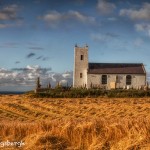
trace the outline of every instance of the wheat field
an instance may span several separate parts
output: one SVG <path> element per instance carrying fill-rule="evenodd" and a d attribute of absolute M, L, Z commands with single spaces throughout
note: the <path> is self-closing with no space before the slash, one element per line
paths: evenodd
<path fill-rule="evenodd" d="M 32 98 L 26 95 L 0 95 L 0 142 L 9 140 L 10 141 L 24 141 L 25 145 L 21 147 L 15 146 L 7 147 L 3 147 L 0 144 L 0 149 L 8 149 L 15 150 L 13 149 L 32 150 L 150 150 L 150 98 L 66 98 L 68 99 L 60 98 Z"/>

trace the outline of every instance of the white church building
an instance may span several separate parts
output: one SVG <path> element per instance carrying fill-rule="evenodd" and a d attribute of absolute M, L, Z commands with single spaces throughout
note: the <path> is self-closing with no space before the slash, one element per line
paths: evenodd
<path fill-rule="evenodd" d="M 95 87 L 108 89 L 125 88 L 129 89 L 131 88 L 136 89 L 140 89 L 145 87 L 147 82 L 146 81 L 146 73 L 144 65 L 141 63 L 89 63 L 88 58 L 88 46 L 82 47 L 78 47 L 77 44 L 74 48 L 74 63 L 73 82 L 73 87 L 77 88 L 78 87 L 83 87 L 90 88 Z"/>

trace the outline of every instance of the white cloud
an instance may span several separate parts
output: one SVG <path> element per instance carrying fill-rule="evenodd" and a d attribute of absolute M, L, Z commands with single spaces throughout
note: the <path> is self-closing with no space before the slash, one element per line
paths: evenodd
<path fill-rule="evenodd" d="M 142 32 L 148 36 L 150 36 L 150 24 L 146 23 L 138 23 L 140 24 L 136 24 L 135 27 L 138 32 Z"/>
<path fill-rule="evenodd" d="M 43 20 L 47 22 L 49 25 L 54 26 L 55 26 L 60 23 L 68 20 L 78 21 L 84 23 L 93 23 L 95 22 L 95 18 L 90 16 L 88 16 L 77 11 L 70 10 L 70 11 L 63 13 L 55 11 L 51 11 L 46 14 L 42 16 L 39 16 L 38 18 Z"/>
<path fill-rule="evenodd" d="M 71 78 L 71 76 L 70 72 L 67 72 L 61 75 L 65 78 Z"/>
<path fill-rule="evenodd" d="M 0 29 L 11 27 L 18 27 L 22 25 L 23 23 L 23 18 L 19 16 L 19 10 L 20 10 L 19 6 L 15 4 L 10 4 L 12 5 L 9 5 L 0 9 L 0 21 L 2 21 L 2 23 L 0 23 Z"/>
<path fill-rule="evenodd" d="M 69 11 L 68 14 L 68 18 L 73 19 L 73 18 L 84 23 L 89 22 L 89 23 L 93 23 L 95 20 L 95 18 L 93 17 L 87 16 L 77 11 Z"/>
<path fill-rule="evenodd" d="M 135 8 L 127 9 L 121 9 L 120 12 L 120 16 L 126 16 L 133 20 L 150 20 L 150 3 L 144 3 L 140 9 L 133 9 Z"/>
<path fill-rule="evenodd" d="M 56 22 L 61 20 L 62 16 L 62 14 L 56 11 L 52 11 L 46 14 L 42 17 L 39 17 L 45 21 L 50 22 Z"/>
<path fill-rule="evenodd" d="M 115 4 L 108 2 L 105 0 L 99 0 L 98 3 L 97 7 L 100 13 L 105 14 L 109 14 L 113 12 L 116 7 Z"/>
<path fill-rule="evenodd" d="M 60 83 L 61 85 L 66 86 L 67 84 L 67 80 L 61 80 Z"/>
<path fill-rule="evenodd" d="M 19 9 L 18 5 L 14 4 L 13 4 L 11 5 L 10 5 L 6 7 L 5 7 L 1 10 L 0 11 L 0 20 L 14 20 L 18 19 L 17 13 Z"/>
<path fill-rule="evenodd" d="M 46 87 L 49 82 L 50 82 L 52 86 L 54 86 L 59 82 L 63 84 L 68 83 L 68 85 L 72 85 L 72 77 L 73 73 L 72 72 L 60 73 L 51 72 L 51 68 L 42 68 L 39 66 L 38 65 L 34 66 L 29 65 L 24 68 L 14 68 L 10 70 L 8 70 L 4 68 L 0 68 L 0 88 L 1 90 L 7 87 L 8 87 L 10 91 L 10 87 L 12 87 L 11 91 L 15 89 L 13 87 L 19 86 L 17 87 L 23 87 L 27 89 L 27 87 L 30 87 L 35 88 L 35 85 L 37 77 L 40 77 L 42 86 L 45 87 Z M 65 75 L 66 73 L 66 77 Z"/>

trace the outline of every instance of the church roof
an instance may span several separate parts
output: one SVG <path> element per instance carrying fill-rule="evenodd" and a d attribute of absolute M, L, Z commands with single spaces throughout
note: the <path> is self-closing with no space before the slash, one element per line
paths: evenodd
<path fill-rule="evenodd" d="M 90 74 L 146 74 L 146 72 L 143 64 L 141 63 L 89 63 L 89 67 L 88 72 Z"/>

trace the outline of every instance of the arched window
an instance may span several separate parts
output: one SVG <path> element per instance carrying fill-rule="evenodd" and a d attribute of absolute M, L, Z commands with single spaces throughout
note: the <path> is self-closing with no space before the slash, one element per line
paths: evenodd
<path fill-rule="evenodd" d="M 119 83 L 119 77 L 120 76 L 116 75 L 116 83 Z"/>
<path fill-rule="evenodd" d="M 103 84 L 107 84 L 107 75 L 102 75 L 101 82 Z"/>
<path fill-rule="evenodd" d="M 131 85 L 132 78 L 131 75 L 127 75 L 126 78 L 126 85 Z"/>

